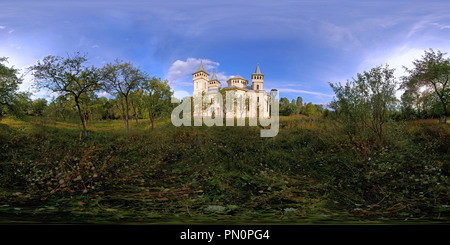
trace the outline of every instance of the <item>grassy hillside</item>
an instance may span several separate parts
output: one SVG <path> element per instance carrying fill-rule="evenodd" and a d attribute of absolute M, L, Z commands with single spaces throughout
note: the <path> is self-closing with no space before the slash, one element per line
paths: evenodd
<path fill-rule="evenodd" d="M 432 120 L 389 123 L 387 145 L 378 146 L 351 141 L 337 122 L 300 116 L 281 117 L 279 134 L 273 138 L 261 138 L 259 127 L 173 127 L 169 120 L 157 122 L 155 130 L 150 130 L 149 122 L 144 120 L 131 124 L 131 135 L 126 135 L 122 120 L 88 122 L 89 138 L 82 140 L 80 126 L 75 122 L 57 122 L 42 118 L 28 118 L 21 120 L 6 117 L 0 123 L 0 222 L 24 222 L 65 223 L 78 222 L 101 223 L 246 223 L 258 224 L 289 223 L 362 223 L 449 222 L 449 202 L 450 124 L 440 126 Z"/>

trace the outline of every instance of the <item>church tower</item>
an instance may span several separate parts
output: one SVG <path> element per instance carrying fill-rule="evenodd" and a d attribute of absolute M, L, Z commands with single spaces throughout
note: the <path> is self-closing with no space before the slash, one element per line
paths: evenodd
<path fill-rule="evenodd" d="M 217 77 L 215 73 L 215 71 L 213 71 L 213 73 L 210 80 L 209 79 L 209 84 L 208 88 L 210 91 L 213 90 L 219 90 L 220 88 L 220 82 Z"/>
<path fill-rule="evenodd" d="M 193 73 L 194 90 L 193 95 L 195 96 L 202 95 L 202 92 L 207 92 L 208 90 L 208 84 L 209 78 L 208 80 L 209 73 L 206 72 L 201 61 L 200 64 L 200 65 L 196 72 Z"/>
<path fill-rule="evenodd" d="M 264 74 L 261 73 L 259 66 L 259 64 L 258 63 L 254 73 L 251 75 L 252 83 L 252 89 L 257 91 L 259 90 L 263 90 L 263 84 Z"/>

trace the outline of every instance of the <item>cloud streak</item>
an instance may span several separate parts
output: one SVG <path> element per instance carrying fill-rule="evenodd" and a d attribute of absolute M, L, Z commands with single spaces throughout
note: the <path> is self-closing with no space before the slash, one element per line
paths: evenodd
<path fill-rule="evenodd" d="M 286 92 L 295 93 L 306 94 L 318 96 L 327 97 L 333 97 L 333 95 L 326 94 L 319 92 L 304 90 L 288 88 L 278 88 L 277 90 L 281 92 Z M 321 99 L 323 99 L 322 97 Z"/>

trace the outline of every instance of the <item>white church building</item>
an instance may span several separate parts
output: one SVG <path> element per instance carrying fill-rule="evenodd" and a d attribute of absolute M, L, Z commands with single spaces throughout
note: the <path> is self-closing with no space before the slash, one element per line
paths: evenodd
<path fill-rule="evenodd" d="M 221 87 L 222 82 L 219 81 L 214 70 L 212 75 L 205 71 L 202 62 L 201 63 L 197 70 L 192 74 L 194 83 L 193 98 L 201 97 L 212 103 L 208 104 L 202 103 L 202 110 L 194 110 L 194 117 L 200 117 L 203 115 L 212 116 L 212 114 L 228 118 L 239 118 L 252 117 L 256 118 L 258 115 L 268 119 L 269 115 L 269 101 L 270 97 L 267 92 L 263 89 L 264 80 L 264 76 L 261 72 L 258 63 L 254 73 L 251 74 L 251 85 L 248 80 L 240 76 L 239 73 L 226 81 L 227 87 Z M 223 91 L 227 94 L 221 102 L 214 101 L 215 96 L 220 90 Z M 230 107 L 230 102 L 226 102 L 226 98 L 233 98 L 233 108 L 227 108 L 227 104 Z M 206 110 L 205 107 L 211 106 Z M 231 95 L 234 97 L 227 97 Z"/>

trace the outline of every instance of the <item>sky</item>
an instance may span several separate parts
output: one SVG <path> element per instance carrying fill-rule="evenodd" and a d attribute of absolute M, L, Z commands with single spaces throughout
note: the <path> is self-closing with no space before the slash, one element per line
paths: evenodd
<path fill-rule="evenodd" d="M 406 75 L 402 66 L 411 67 L 413 59 L 420 59 L 426 49 L 432 48 L 444 52 L 450 51 L 450 1 L 335 1 L 241 0 L 237 1 L 195 0 L 103 1 L 99 0 L 83 1 L 14 1 L 0 0 L 0 57 L 8 57 L 9 64 L 25 73 L 25 69 L 48 55 L 66 56 L 78 52 L 86 54 L 89 64 L 101 67 L 117 58 L 132 62 L 152 76 L 168 79 L 177 97 L 191 95 L 193 90 L 192 74 L 202 61 L 206 70 L 211 74 L 215 70 L 221 83 L 226 87 L 226 80 L 237 74 L 251 81 L 251 76 L 258 63 L 264 76 L 264 90 L 269 91 L 277 88 L 280 97 L 292 99 L 302 96 L 304 102 L 312 102 L 316 104 L 326 104 L 334 98 L 329 83 L 345 82 L 360 73 L 376 66 L 388 64 L 396 69 L 395 76 Z M 32 88 L 32 76 L 27 74 L 20 89 L 26 91 Z M 52 94 L 48 91 L 34 91 L 34 98 L 51 98 Z"/>

